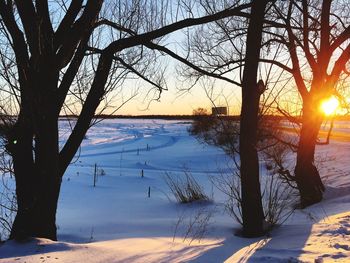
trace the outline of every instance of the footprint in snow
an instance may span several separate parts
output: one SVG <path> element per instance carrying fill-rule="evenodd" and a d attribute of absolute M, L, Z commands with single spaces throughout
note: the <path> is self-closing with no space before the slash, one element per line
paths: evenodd
<path fill-rule="evenodd" d="M 336 259 L 345 258 L 348 256 L 340 252 L 336 254 L 331 256 L 332 259 Z"/>
<path fill-rule="evenodd" d="M 343 226 L 342 226 L 338 228 L 338 230 L 334 231 L 338 234 L 345 235 L 350 235 L 350 230 Z"/>
<path fill-rule="evenodd" d="M 347 251 L 350 251 L 350 249 L 349 245 L 342 244 L 336 243 L 333 247 L 337 249 L 343 249 Z"/>
<path fill-rule="evenodd" d="M 350 225 L 349 221 L 341 220 L 343 221 L 339 221 L 339 223 L 346 227 L 350 227 Z"/>
<path fill-rule="evenodd" d="M 333 230 L 327 229 L 323 231 L 319 234 L 316 235 L 318 236 L 329 235 L 333 236 L 333 235 L 337 236 L 338 235 L 350 235 L 350 231 L 347 227 L 343 226 L 341 226 L 337 229 Z"/>

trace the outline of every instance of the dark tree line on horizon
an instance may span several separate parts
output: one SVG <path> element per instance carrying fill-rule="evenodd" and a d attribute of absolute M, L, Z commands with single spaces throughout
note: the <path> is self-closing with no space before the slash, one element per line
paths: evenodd
<path fill-rule="evenodd" d="M 191 1 L 192 5 L 185 5 L 181 2 L 140 0 L 134 1 L 114 1 L 92 0 L 52 1 L 38 0 L 32 1 L 0 0 L 0 71 L 2 90 L 10 102 L 1 106 L 2 110 L 16 109 L 17 118 L 6 134 L 7 144 L 6 148 L 13 161 L 18 210 L 9 238 L 22 240 L 28 237 L 43 237 L 57 240 L 56 213 L 62 178 L 92 123 L 101 106 L 109 106 L 109 94 L 121 94 L 128 76 L 136 77 L 155 89 L 156 99 L 166 87 L 166 80 L 161 68 L 157 67 L 158 56 L 169 56 L 181 63 L 189 70 L 188 78 L 214 78 L 242 88 L 242 106 L 240 120 L 240 149 L 242 189 L 243 235 L 250 237 L 264 235 L 259 174 L 259 162 L 256 148 L 260 99 L 264 92 L 258 84 L 259 66 L 267 64 L 291 78 L 302 99 L 301 131 L 294 177 L 297 183 L 303 207 L 321 201 L 324 187 L 314 162 L 315 145 L 323 117 L 317 109 L 322 100 L 339 92 L 338 85 L 349 72 L 350 46 L 350 22 L 346 13 L 350 5 L 340 0 L 304 0 L 300 1 L 256 0 L 249 1 L 223 0 L 215 2 L 205 0 Z M 198 41 L 189 42 L 188 56 L 175 52 L 168 47 L 164 37 L 176 31 L 195 26 L 224 34 L 223 38 L 216 38 L 217 34 L 208 34 L 211 39 L 202 38 L 208 49 L 201 48 Z M 76 122 L 67 141 L 60 149 L 58 120 L 61 113 L 74 114 L 72 101 L 80 104 Z M 217 50 L 210 45 L 221 46 L 227 49 L 226 41 L 232 43 L 233 57 L 215 59 Z M 229 74 L 238 70 L 239 80 Z M 261 79 L 267 85 L 270 79 Z M 130 100 L 126 99 L 120 106 Z"/>

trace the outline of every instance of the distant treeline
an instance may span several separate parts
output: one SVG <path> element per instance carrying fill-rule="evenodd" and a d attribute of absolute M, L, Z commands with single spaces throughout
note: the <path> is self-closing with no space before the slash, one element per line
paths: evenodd
<path fill-rule="evenodd" d="M 102 119 L 153 119 L 174 120 L 191 120 L 196 119 L 199 115 L 114 115 L 103 114 L 99 115 L 96 115 L 95 118 Z M 288 118 L 284 116 L 278 115 L 266 115 L 263 117 L 272 120 L 288 120 Z M 240 115 L 231 115 L 229 116 L 218 116 L 218 118 L 228 120 L 240 121 Z M 333 120 L 342 121 L 350 121 L 350 114 L 345 116 L 336 116 Z M 2 120 L 6 120 L 16 119 L 16 116 L 9 116 L 11 115 L 4 116 L 4 114 L 0 120 L 0 126 L 4 121 Z M 64 118 L 74 119 L 79 117 L 76 115 L 60 115 L 60 119 L 66 119 Z M 289 117 L 296 121 L 301 121 L 300 117 Z M 206 115 L 200 117 L 212 117 L 212 115 Z M 327 117 L 330 118 L 332 117 Z"/>
<path fill-rule="evenodd" d="M 173 120 L 192 120 L 196 118 L 198 116 L 194 115 L 96 115 L 95 118 L 102 119 L 154 119 Z M 226 119 L 239 120 L 240 116 L 220 116 L 220 118 Z M 68 118 L 77 118 L 77 116 L 73 115 L 61 115 L 60 117 L 61 119 Z M 207 117 L 212 117 L 211 115 L 207 115 Z"/>

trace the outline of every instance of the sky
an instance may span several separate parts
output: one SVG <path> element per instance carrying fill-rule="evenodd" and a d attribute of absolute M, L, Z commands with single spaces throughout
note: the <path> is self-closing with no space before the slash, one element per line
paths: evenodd
<path fill-rule="evenodd" d="M 224 106 L 228 107 L 230 115 L 239 115 L 241 104 L 241 95 L 240 88 L 230 83 L 219 80 L 213 80 L 216 82 L 208 82 L 208 80 L 201 80 L 190 90 L 186 90 L 192 85 L 182 80 L 178 70 L 184 64 L 168 56 L 158 58 L 166 70 L 165 77 L 168 89 L 163 91 L 158 102 L 149 98 L 145 98 L 150 89 L 150 86 L 141 81 L 130 81 L 125 85 L 130 88 L 122 88 L 129 91 L 130 98 L 130 90 L 137 90 L 139 94 L 133 99 L 127 103 L 114 114 L 129 115 L 191 115 L 194 109 L 201 108 L 206 108 L 210 114 L 212 106 Z M 164 45 L 176 53 L 186 57 L 181 47 L 185 39 L 184 30 L 180 30 L 166 36 L 164 40 Z M 211 87 L 214 87 L 210 94 L 206 93 Z M 232 74 L 228 74 L 229 78 L 234 76 Z M 125 98 L 129 97 L 126 94 Z"/>
<path fill-rule="evenodd" d="M 163 92 L 159 101 L 151 101 L 151 99 L 145 97 L 149 88 L 141 88 L 139 93 L 136 97 L 127 103 L 121 108 L 118 111 L 114 112 L 118 107 L 123 99 L 127 99 L 130 94 L 130 91 L 135 90 L 138 84 L 130 83 L 126 84 L 123 88 L 126 94 L 120 95 L 114 107 L 109 108 L 105 113 L 108 114 L 110 113 L 126 115 L 156 115 L 160 114 L 169 115 L 187 115 L 192 114 L 194 109 L 200 108 L 206 108 L 210 112 L 211 107 L 216 106 L 228 106 L 230 115 L 235 115 L 239 114 L 240 108 L 240 88 L 227 83 L 216 82 L 213 94 L 209 95 L 205 92 L 206 83 L 201 83 L 194 87 L 191 91 L 179 93 L 178 89 L 179 85 L 176 79 L 176 66 L 178 63 L 168 58 L 166 61 L 168 63 L 167 67 L 171 69 L 168 73 L 170 76 L 167 80 L 169 90 Z M 180 45 L 184 40 L 183 32 L 179 31 L 166 37 L 166 46 L 171 49 L 176 53 L 183 55 L 173 48 Z M 185 87 L 191 86 L 185 83 Z M 232 75 L 227 77 L 232 79 Z M 122 99 L 120 97 L 122 96 L 126 96 Z"/>
<path fill-rule="evenodd" d="M 159 114 L 164 115 L 191 115 L 196 108 L 206 108 L 209 112 L 213 104 L 206 94 L 204 88 L 199 86 L 194 87 L 191 91 L 179 92 L 176 87 L 172 86 L 167 91 L 163 91 L 159 101 L 151 101 L 148 99 L 144 99 L 144 93 L 142 93 L 138 96 L 124 105 L 121 109 L 116 112 L 116 114 L 129 115 L 155 115 Z M 225 87 L 225 91 L 230 101 L 228 105 L 231 114 L 237 114 L 240 107 L 240 88 L 231 85 Z M 221 96 L 216 99 L 215 106 L 227 106 L 224 96 Z"/>

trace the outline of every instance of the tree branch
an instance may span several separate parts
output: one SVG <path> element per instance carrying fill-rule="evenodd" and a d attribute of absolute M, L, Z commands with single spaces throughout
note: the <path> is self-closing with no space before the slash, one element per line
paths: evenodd
<path fill-rule="evenodd" d="M 186 59 L 178 55 L 169 49 L 163 46 L 158 45 L 152 42 L 150 42 L 145 44 L 148 48 L 158 50 L 165 53 L 169 55 L 175 59 L 183 63 L 193 69 L 204 75 L 212 77 L 223 80 L 235 85 L 240 86 L 241 86 L 241 83 L 235 81 L 215 73 L 206 71 L 199 67 L 193 64 Z"/>
<path fill-rule="evenodd" d="M 91 32 L 90 31 L 97 18 L 103 2 L 103 0 L 89 0 L 87 3 L 83 13 L 79 19 L 70 27 L 70 30 L 62 31 L 64 35 L 62 43 L 59 47 L 56 57 L 57 61 L 58 67 L 61 68 L 65 67 L 70 61 L 74 54 L 76 48 L 78 44 L 87 32 Z"/>
<path fill-rule="evenodd" d="M 69 31 L 70 28 L 73 24 L 82 7 L 83 0 L 74 0 L 72 1 L 71 1 L 70 5 L 65 15 L 57 29 L 54 38 L 54 47 L 56 51 L 58 50 L 63 43 L 63 39 L 65 34 Z"/>
<path fill-rule="evenodd" d="M 86 52 L 88 45 L 87 46 L 90 36 L 89 32 L 81 40 L 72 60 L 71 61 L 68 68 L 65 73 L 57 91 L 58 98 L 57 103 L 57 114 L 59 114 L 60 110 L 61 109 L 66 97 L 70 87 L 78 71 Z M 90 33 L 93 30 L 91 29 Z"/>
<path fill-rule="evenodd" d="M 19 80 L 24 84 L 27 79 L 27 74 L 29 62 L 29 56 L 26 43 L 23 32 L 18 27 L 14 16 L 13 9 L 11 1 L 7 5 L 4 0 L 0 0 L 0 14 L 6 27 L 8 31 L 11 36 L 13 43 L 13 48 L 16 55 L 16 61 L 18 66 L 18 70 Z M 22 91 L 24 92 L 22 86 Z"/>
<path fill-rule="evenodd" d="M 105 92 L 105 84 L 107 80 L 112 63 L 113 59 L 113 54 L 105 52 L 101 56 L 99 62 L 93 82 L 75 126 L 71 134 L 59 154 L 60 174 L 62 176 L 67 168 L 78 149 L 86 133 L 90 126 L 91 121 L 99 104 L 103 97 Z"/>
<path fill-rule="evenodd" d="M 236 7 L 232 9 L 226 9 L 217 13 L 197 18 L 190 18 L 182 20 L 152 31 L 138 35 L 127 37 L 129 38 L 120 39 L 113 42 L 106 48 L 114 53 L 118 52 L 126 48 L 129 48 L 136 45 L 145 44 L 149 42 L 154 39 L 156 39 L 173 32 L 187 27 L 198 25 L 215 21 L 216 20 L 236 15 L 240 15 L 242 10 L 249 8 L 252 5 L 248 4 L 243 4 L 243 5 Z"/>
<path fill-rule="evenodd" d="M 37 20 L 37 15 L 32 1 L 15 0 L 19 15 L 20 16 L 27 40 L 30 51 L 32 55 L 36 56 L 39 52 L 39 43 L 38 26 L 36 22 Z"/>
<path fill-rule="evenodd" d="M 127 63 L 121 58 L 116 56 L 114 56 L 114 59 L 121 63 L 123 66 L 145 81 L 154 86 L 161 92 L 164 88 L 162 87 L 158 84 L 146 77 L 141 73 L 138 71 L 133 67 Z"/>
<path fill-rule="evenodd" d="M 52 24 L 50 18 L 48 3 L 48 1 L 46 0 L 37 0 L 36 3 L 37 14 L 39 18 L 39 23 L 40 31 L 43 32 L 47 39 L 46 40 L 51 42 L 52 41 L 53 31 Z"/>

